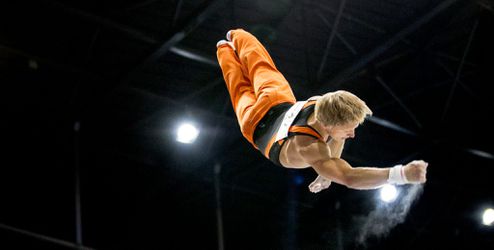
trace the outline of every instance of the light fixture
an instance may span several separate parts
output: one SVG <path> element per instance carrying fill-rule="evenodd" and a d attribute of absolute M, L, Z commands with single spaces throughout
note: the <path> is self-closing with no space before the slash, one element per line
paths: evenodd
<path fill-rule="evenodd" d="M 482 219 L 483 224 L 487 226 L 491 226 L 493 224 L 494 220 L 494 209 L 490 208 L 486 209 L 485 209 L 483 214 Z"/>
<path fill-rule="evenodd" d="M 183 123 L 178 127 L 177 132 L 176 140 L 179 142 L 187 144 L 193 143 L 199 135 L 199 131 L 193 124 L 189 123 Z"/>
<path fill-rule="evenodd" d="M 394 201 L 397 197 L 398 196 L 398 192 L 395 186 L 393 185 L 387 184 L 383 186 L 382 186 L 380 190 L 380 196 L 381 200 L 387 203 Z"/>

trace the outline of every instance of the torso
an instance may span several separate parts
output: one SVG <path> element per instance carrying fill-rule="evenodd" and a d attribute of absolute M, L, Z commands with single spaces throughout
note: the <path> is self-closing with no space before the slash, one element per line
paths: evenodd
<path fill-rule="evenodd" d="M 317 143 L 319 140 L 309 136 L 297 135 L 288 139 L 283 146 L 280 153 L 279 160 L 282 165 L 288 168 L 305 168 L 310 167 L 305 161 L 302 157 L 299 149 L 304 146 L 306 146 L 312 143 Z"/>
<path fill-rule="evenodd" d="M 331 156 L 331 150 L 328 144 L 329 138 L 327 135 L 320 138 L 316 138 L 311 136 L 301 135 L 296 135 L 287 139 L 280 151 L 279 159 L 281 164 L 285 167 L 290 168 L 305 168 L 310 167 L 309 162 L 315 162 Z"/>
<path fill-rule="evenodd" d="M 289 136 L 278 143 L 272 143 L 275 135 L 273 128 L 277 127 L 280 123 L 283 117 L 282 110 L 288 109 L 288 107 L 276 108 L 272 110 L 278 109 L 280 112 L 273 112 L 273 115 L 269 115 L 262 120 L 259 127 L 256 131 L 260 136 L 255 136 L 256 145 L 260 146 L 259 149 L 264 155 L 275 163 L 288 168 L 305 168 L 310 167 L 307 160 L 318 157 L 317 153 L 312 157 L 310 152 L 301 152 L 301 148 L 313 147 L 313 145 L 317 145 L 326 147 L 326 142 L 327 138 L 323 137 L 317 130 L 309 124 L 309 119 L 312 120 L 314 105 L 313 107 L 314 102 L 306 103 L 307 109 L 300 112 L 290 128 Z M 276 144 L 276 146 L 266 147 L 266 145 L 273 145 Z M 318 152 L 316 150 L 312 152 Z"/>

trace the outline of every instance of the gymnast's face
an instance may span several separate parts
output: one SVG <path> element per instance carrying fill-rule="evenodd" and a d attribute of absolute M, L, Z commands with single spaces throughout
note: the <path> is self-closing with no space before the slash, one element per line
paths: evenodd
<path fill-rule="evenodd" d="M 327 126 L 326 125 L 326 130 L 331 138 L 338 140 L 344 140 L 350 138 L 354 138 L 355 134 L 355 129 L 360 125 L 356 122 L 354 123 L 350 123 L 345 125 Z"/>

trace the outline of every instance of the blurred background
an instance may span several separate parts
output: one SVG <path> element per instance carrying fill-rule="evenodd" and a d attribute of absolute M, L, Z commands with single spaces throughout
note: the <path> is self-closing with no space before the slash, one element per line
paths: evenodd
<path fill-rule="evenodd" d="M 353 0 L 122 0 L 83 1 L 75 0 L 18 0 L 0 3 L 0 77 L 2 102 L 0 184 L 0 249 L 447 249 L 494 249 L 494 231 L 483 211 L 494 206 L 494 150 L 491 117 L 494 113 L 493 75 L 494 39 L 494 2 L 490 0 L 379 0 L 375 1 Z M 411 190 L 409 186 L 398 187 L 398 199 L 387 204 L 378 198 L 380 190 L 353 190 L 337 184 L 317 194 L 310 193 L 307 186 L 317 175 L 312 169 L 292 170 L 275 166 L 254 149 L 241 135 L 216 58 L 216 44 L 232 28 L 242 28 L 254 34 L 264 45 L 300 100 L 339 89 L 351 91 L 366 101 L 375 114 L 356 130 L 356 138 L 347 141 L 342 157 L 355 166 L 387 167 L 417 159 L 429 161 L 428 182 L 399 222 L 382 234 L 359 241 L 364 226 L 362 222 L 372 211 L 385 212 Z M 378 226 L 387 218 L 374 221 Z"/>

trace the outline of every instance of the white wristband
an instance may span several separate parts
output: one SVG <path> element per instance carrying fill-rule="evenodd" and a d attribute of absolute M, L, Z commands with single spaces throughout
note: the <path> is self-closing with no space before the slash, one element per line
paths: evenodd
<path fill-rule="evenodd" d="M 408 181 L 405 175 L 403 165 L 397 165 L 389 169 L 388 183 L 392 184 L 396 184 L 400 185 L 408 183 Z"/>

